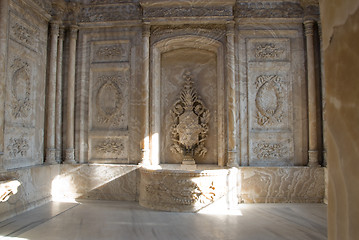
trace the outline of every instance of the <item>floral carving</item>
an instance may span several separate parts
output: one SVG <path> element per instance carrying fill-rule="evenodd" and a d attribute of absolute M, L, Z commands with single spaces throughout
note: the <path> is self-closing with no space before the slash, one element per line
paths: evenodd
<path fill-rule="evenodd" d="M 9 150 L 9 155 L 14 158 L 20 156 L 20 157 L 24 157 L 29 149 L 29 144 L 27 139 L 23 136 L 22 137 L 16 138 L 10 138 L 9 143 L 7 147 L 8 152 Z"/>
<path fill-rule="evenodd" d="M 12 104 L 12 114 L 14 118 L 23 118 L 28 116 L 32 107 L 31 100 L 30 102 L 31 89 L 30 68 L 28 63 L 24 61 L 17 57 L 14 61 L 11 67 L 14 71 L 11 83 L 12 83 L 11 90 L 12 95 L 13 99 Z"/>
<path fill-rule="evenodd" d="M 12 32 L 13 34 L 17 39 L 19 41 L 28 45 L 33 46 L 34 44 L 34 38 L 35 32 L 23 26 L 18 23 L 16 23 L 10 28 L 12 28 Z"/>
<path fill-rule="evenodd" d="M 210 114 L 208 110 L 198 96 L 197 93 L 193 87 L 193 82 L 188 71 L 184 76 L 185 82 L 184 86 L 180 94 L 180 98 L 174 105 L 170 113 L 173 121 L 173 124 L 171 130 L 173 144 L 171 147 L 171 152 L 182 154 L 184 155 L 183 163 L 194 164 L 194 155 L 204 156 L 206 154 L 207 150 L 204 145 L 208 132 L 208 125 Z"/>
<path fill-rule="evenodd" d="M 253 150 L 253 151 L 256 155 L 258 159 L 278 158 L 282 158 L 286 151 L 286 149 L 282 144 L 278 143 L 258 143 L 254 149 Z"/>
<path fill-rule="evenodd" d="M 96 52 L 96 55 L 99 57 L 111 58 L 119 56 L 123 53 L 123 50 L 121 46 L 117 45 L 112 45 L 114 46 L 107 46 L 99 48 Z"/>
<path fill-rule="evenodd" d="M 152 7 L 154 8 L 149 8 L 144 10 L 144 17 L 179 17 L 200 16 L 230 16 L 232 15 L 232 11 L 231 7 L 174 7 L 162 8 L 158 8 Z"/>
<path fill-rule="evenodd" d="M 255 98 L 255 102 L 257 110 L 257 122 L 260 126 L 269 125 L 278 122 L 282 122 L 283 114 L 283 98 L 281 78 L 276 75 L 262 75 L 257 78 L 255 82 L 257 93 Z"/>
<path fill-rule="evenodd" d="M 240 2 L 236 4 L 234 11 L 234 16 L 242 18 L 293 18 L 302 17 L 304 12 L 302 8 L 299 3 L 289 2 L 265 2 L 261 1 L 259 2 Z"/>
<path fill-rule="evenodd" d="M 81 11 L 79 16 L 80 22 L 104 22 L 108 21 L 129 20 L 135 20 L 140 18 L 141 10 L 139 6 L 135 4 L 122 4 L 120 5 L 112 5 L 104 6 L 94 5 L 90 7 L 84 7 Z"/>
<path fill-rule="evenodd" d="M 106 124 L 110 123 L 115 124 L 120 122 L 123 116 L 120 114 L 122 106 L 124 101 L 122 93 L 118 83 L 121 77 L 117 75 L 104 75 L 97 78 L 103 84 L 99 87 L 96 98 L 96 103 L 98 111 L 98 115 L 97 119 L 99 123 Z"/>
<path fill-rule="evenodd" d="M 149 194 L 152 201 L 163 202 L 182 205 L 192 205 L 196 203 L 207 204 L 213 202 L 216 195 L 215 191 L 215 187 L 213 181 L 210 185 L 205 187 L 201 187 L 196 183 L 191 180 L 187 179 L 182 179 L 171 183 L 163 182 L 159 184 L 152 184 L 146 185 L 146 192 Z"/>
<path fill-rule="evenodd" d="M 272 43 L 266 43 L 264 44 L 257 44 L 255 50 L 255 57 L 261 59 L 279 59 L 283 53 L 284 51 L 284 50 L 277 47 Z"/>
<path fill-rule="evenodd" d="M 124 151 L 125 148 L 123 142 L 116 140 L 110 139 L 106 139 L 105 141 L 95 147 L 96 150 L 103 153 L 120 154 Z"/>

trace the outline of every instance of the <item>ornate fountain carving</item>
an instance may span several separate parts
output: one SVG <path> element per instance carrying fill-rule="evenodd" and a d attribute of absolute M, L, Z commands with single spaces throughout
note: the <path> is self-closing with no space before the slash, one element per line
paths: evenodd
<path fill-rule="evenodd" d="M 208 110 L 204 105 L 193 86 L 193 83 L 190 72 L 186 72 L 183 77 L 185 81 L 183 88 L 181 91 L 179 100 L 176 101 L 170 113 L 173 121 L 173 124 L 171 128 L 172 141 L 174 142 L 171 147 L 171 151 L 183 155 L 183 159 L 182 164 L 195 164 L 194 158 L 195 154 L 202 157 L 206 154 L 207 150 L 204 144 L 208 133 L 208 125 L 210 114 Z"/>

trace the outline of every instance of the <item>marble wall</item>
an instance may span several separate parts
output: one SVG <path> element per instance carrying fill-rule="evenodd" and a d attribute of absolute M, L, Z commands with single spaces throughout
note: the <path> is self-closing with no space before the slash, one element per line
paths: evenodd
<path fill-rule="evenodd" d="M 358 176 L 359 164 L 358 160 L 359 146 L 359 130 L 357 125 L 359 120 L 358 107 L 359 102 L 358 65 L 359 48 L 357 42 L 359 35 L 358 27 L 359 19 L 359 1 L 340 1 L 330 0 L 328 1 L 320 1 L 323 36 L 324 70 L 325 75 L 326 101 L 325 113 L 327 121 L 326 130 L 328 174 L 328 239 L 332 240 L 337 239 L 357 239 L 359 235 L 359 206 L 358 208 L 359 194 L 358 188 L 359 180 Z"/>
<path fill-rule="evenodd" d="M 8 12 L 8 19 L 7 66 L 5 81 L 6 89 L 4 97 L 5 105 L 4 134 L 4 155 L 3 168 L 10 169 L 42 164 L 43 160 L 44 139 L 45 89 L 48 23 L 44 17 L 32 7 L 33 2 L 25 1 L 10 1 Z"/>
<path fill-rule="evenodd" d="M 139 112 L 138 108 L 141 104 L 140 80 L 139 75 L 141 67 L 138 63 L 140 54 L 139 42 L 141 28 L 134 26 L 132 27 L 98 28 L 80 29 L 79 33 L 78 74 L 77 84 L 78 84 L 76 101 L 77 105 L 76 131 L 77 147 L 77 158 L 80 162 L 103 163 L 137 163 L 140 158 L 140 131 Z"/>

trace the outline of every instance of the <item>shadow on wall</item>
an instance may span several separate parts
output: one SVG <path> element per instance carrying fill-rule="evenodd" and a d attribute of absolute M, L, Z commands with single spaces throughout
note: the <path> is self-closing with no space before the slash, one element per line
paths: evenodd
<path fill-rule="evenodd" d="M 77 199 L 112 200 L 117 201 L 119 200 L 126 201 L 136 201 L 137 197 L 137 188 L 138 170 L 139 166 L 135 165 L 61 165 L 60 174 L 52 181 L 52 193 L 53 201 L 74 201 Z"/>

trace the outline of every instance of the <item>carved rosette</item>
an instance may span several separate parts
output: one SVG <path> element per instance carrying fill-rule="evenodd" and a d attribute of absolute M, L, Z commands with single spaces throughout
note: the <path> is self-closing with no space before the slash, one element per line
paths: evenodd
<path fill-rule="evenodd" d="M 173 123 L 171 130 L 172 139 L 173 143 L 170 150 L 175 153 L 181 154 L 184 156 L 182 164 L 195 164 L 194 160 L 194 156 L 197 155 L 202 157 L 206 154 L 207 150 L 204 144 L 208 133 L 208 125 L 210 114 L 208 110 L 200 99 L 193 87 L 193 82 L 188 71 L 184 76 L 185 84 L 180 94 L 180 98 L 174 105 L 170 113 Z"/>
<path fill-rule="evenodd" d="M 282 91 L 282 87 L 281 78 L 276 75 L 262 75 L 257 78 L 255 82 L 257 93 L 255 98 L 255 102 L 257 110 L 256 116 L 258 125 L 261 126 L 273 125 L 273 124 L 282 122 L 284 112 L 283 111 L 283 103 L 284 99 Z"/>

